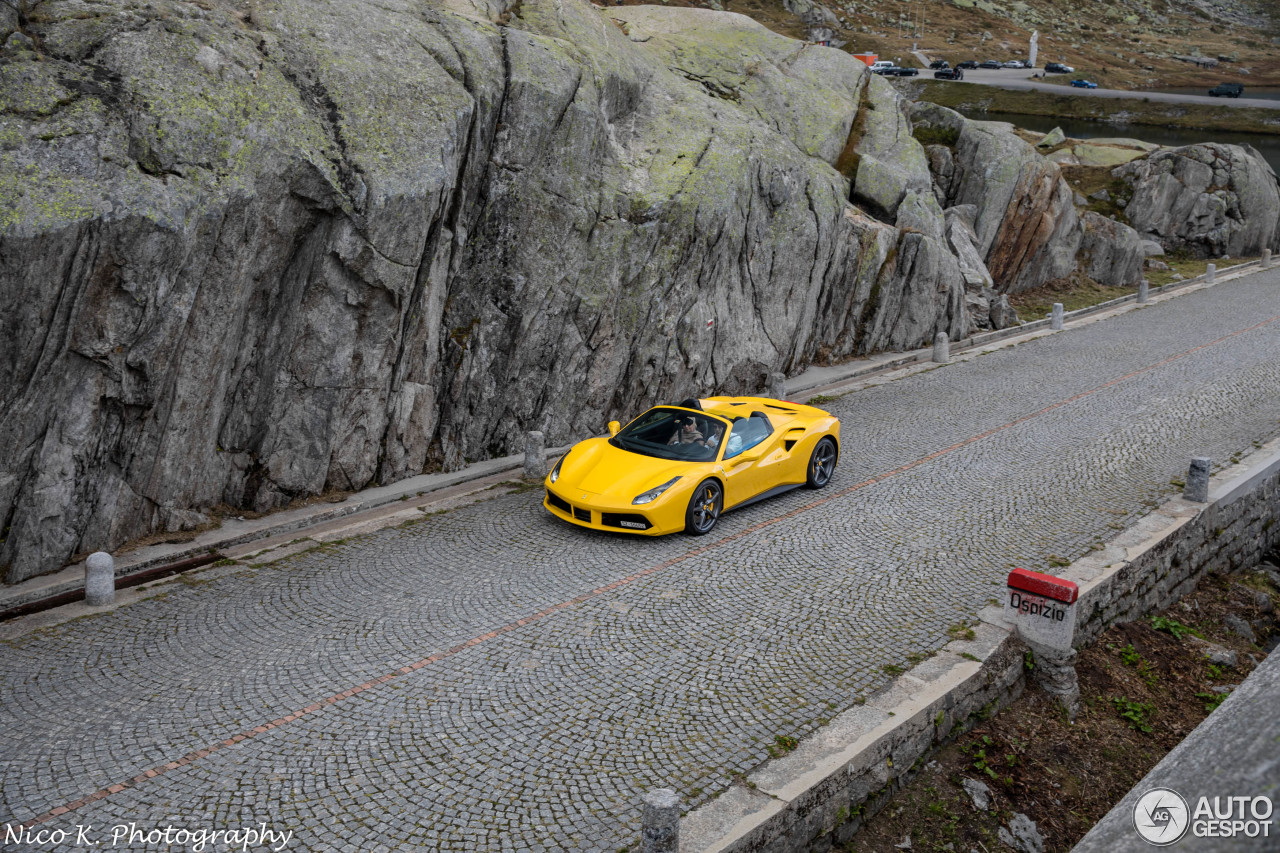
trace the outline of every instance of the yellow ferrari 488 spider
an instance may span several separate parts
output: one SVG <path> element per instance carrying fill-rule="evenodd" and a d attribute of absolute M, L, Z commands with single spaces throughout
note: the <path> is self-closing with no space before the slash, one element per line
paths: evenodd
<path fill-rule="evenodd" d="M 698 536 L 710 532 L 722 513 L 803 485 L 817 489 L 829 484 L 839 455 L 839 420 L 820 409 L 790 402 L 756 397 L 714 397 L 652 408 L 621 429 L 617 421 L 609 423 L 609 437 L 590 438 L 575 445 L 554 467 L 546 479 L 545 507 L 559 519 L 592 529 L 661 535 L 683 530 Z"/>

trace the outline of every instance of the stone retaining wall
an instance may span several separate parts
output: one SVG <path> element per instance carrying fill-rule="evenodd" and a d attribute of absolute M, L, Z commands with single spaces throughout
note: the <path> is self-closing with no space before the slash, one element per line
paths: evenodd
<path fill-rule="evenodd" d="M 823 853 L 840 848 L 912 778 L 935 751 L 1018 698 L 1025 686 L 1022 644 L 997 606 L 983 609 L 973 640 L 958 640 L 899 678 L 865 705 L 845 712 L 790 754 L 765 764 L 745 781 L 683 818 L 680 848 L 683 853 L 723 851 L 734 853 Z M 1280 540 L 1280 444 L 1278 440 L 1214 478 L 1208 505 L 1173 498 L 1098 551 L 1075 562 L 1062 574 L 1081 585 L 1075 646 L 1087 646 L 1110 624 L 1133 620 L 1174 603 L 1210 571 L 1230 572 L 1257 564 Z"/>
<path fill-rule="evenodd" d="M 1201 577 L 1211 571 L 1230 572 L 1258 564 L 1266 553 L 1280 544 L 1280 527 L 1274 523 L 1280 515 L 1280 460 L 1275 453 L 1255 454 L 1256 461 L 1227 470 L 1214 479 L 1220 483 L 1207 506 L 1178 499 L 1170 501 L 1111 542 L 1103 552 L 1076 562 L 1065 574 L 1082 586 L 1075 646 L 1089 645 L 1109 624 L 1136 620 L 1149 612 L 1165 608 L 1190 591 Z"/>

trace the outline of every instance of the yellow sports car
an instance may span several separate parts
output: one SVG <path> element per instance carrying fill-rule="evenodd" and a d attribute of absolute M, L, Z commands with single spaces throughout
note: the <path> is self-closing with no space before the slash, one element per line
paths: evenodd
<path fill-rule="evenodd" d="M 609 423 L 609 437 L 590 438 L 575 445 L 554 467 L 546 479 L 545 507 L 560 519 L 591 529 L 661 535 L 683 530 L 695 535 L 710 533 L 722 512 L 804 485 L 817 489 L 829 484 L 839 455 L 839 420 L 820 409 L 790 402 L 756 397 L 713 397 L 652 408 L 621 429 L 617 421 Z"/>

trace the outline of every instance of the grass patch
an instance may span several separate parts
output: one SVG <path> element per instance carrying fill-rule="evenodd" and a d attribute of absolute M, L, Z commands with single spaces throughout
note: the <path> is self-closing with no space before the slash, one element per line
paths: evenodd
<path fill-rule="evenodd" d="M 953 127 L 939 126 L 917 125 L 913 132 L 914 138 L 922 145 L 941 145 L 953 148 L 959 138 L 959 131 Z"/>
<path fill-rule="evenodd" d="M 1206 713 L 1210 713 L 1216 709 L 1229 695 L 1229 693 L 1203 692 L 1196 692 L 1195 697 L 1203 700 Z"/>
<path fill-rule="evenodd" d="M 1113 697 L 1111 701 L 1120 717 L 1132 728 L 1143 733 L 1150 734 L 1153 730 L 1150 720 L 1155 711 L 1154 705 L 1150 703 L 1142 703 L 1123 697 Z"/>
<path fill-rule="evenodd" d="M 1065 279 L 1010 296 L 1010 303 L 1025 323 L 1041 319 L 1050 313 L 1054 303 L 1062 303 L 1066 312 L 1078 310 L 1135 293 L 1134 288 L 1105 286 L 1083 277 L 1078 280 Z"/>
<path fill-rule="evenodd" d="M 780 734 L 775 736 L 773 744 L 769 745 L 767 749 L 768 753 L 771 757 L 776 758 L 786 754 L 796 749 L 799 745 L 799 740 L 794 737 Z"/>
<path fill-rule="evenodd" d="M 1181 640 L 1186 635 L 1202 636 L 1202 634 L 1194 628 L 1183 624 L 1176 620 L 1162 616 L 1155 616 L 1150 619 L 1150 625 L 1154 630 L 1168 633 L 1177 640 Z"/>
<path fill-rule="evenodd" d="M 1178 280 L 1194 278 L 1206 274 L 1208 263 L 1214 263 L 1218 272 L 1252 260 L 1247 258 L 1225 258 L 1209 259 L 1179 258 L 1175 256 L 1166 256 L 1163 260 L 1170 266 L 1170 270 L 1148 270 L 1145 275 L 1151 286 L 1156 287 L 1172 283 Z"/>

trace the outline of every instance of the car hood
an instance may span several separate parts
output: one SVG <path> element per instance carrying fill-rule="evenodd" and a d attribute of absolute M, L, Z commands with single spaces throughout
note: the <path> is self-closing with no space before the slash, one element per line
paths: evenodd
<path fill-rule="evenodd" d="M 604 438 L 595 438 L 579 443 L 566 456 L 561 465 L 559 477 L 554 485 L 556 490 L 572 497 L 574 492 L 598 495 L 616 500 L 629 502 L 638 495 L 674 477 L 689 474 L 706 463 L 666 460 L 634 453 L 614 447 Z"/>

